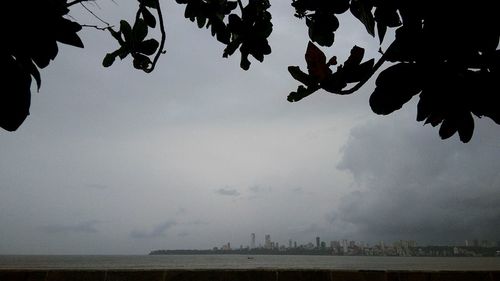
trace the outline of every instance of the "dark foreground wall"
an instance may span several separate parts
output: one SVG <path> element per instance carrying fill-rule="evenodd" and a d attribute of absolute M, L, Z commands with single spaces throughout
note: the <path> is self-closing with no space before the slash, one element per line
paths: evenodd
<path fill-rule="evenodd" d="M 0 269 L 0 281 L 132 281 L 251 281 L 373 281 L 435 281 L 439 280 L 450 281 L 472 280 L 477 281 L 500 281 L 500 271 L 453 271 L 352 271 L 330 270 L 262 270 L 257 269 L 247 270 L 131 270 L 12 270 Z"/>

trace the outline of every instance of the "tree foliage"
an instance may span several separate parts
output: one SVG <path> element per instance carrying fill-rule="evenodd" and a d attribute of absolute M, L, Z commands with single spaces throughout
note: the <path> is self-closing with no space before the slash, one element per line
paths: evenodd
<path fill-rule="evenodd" d="M 399 109 L 414 96 L 419 96 L 416 119 L 435 126 L 440 125 L 439 134 L 444 140 L 457 133 L 464 143 L 472 138 L 474 127 L 474 116 L 491 118 L 495 123 L 500 124 L 499 88 L 500 54 L 499 46 L 500 22 L 494 1 L 458 1 L 334 0 L 291 0 L 297 18 L 305 22 L 310 40 L 305 53 L 307 73 L 296 66 L 288 66 L 291 76 L 301 84 L 287 96 L 288 101 L 296 102 L 320 90 L 339 95 L 353 94 L 384 65 L 389 65 L 376 76 L 376 86 L 368 101 L 375 114 L 387 115 Z M 0 55 L 3 73 L 2 84 L 7 86 L 0 96 L 0 127 L 10 131 L 17 130 L 29 113 L 31 79 L 35 79 L 38 87 L 42 84 L 38 69 L 46 67 L 57 55 L 57 42 L 84 47 L 77 33 L 82 28 L 81 24 L 68 19 L 69 8 L 77 4 L 84 5 L 85 0 L 47 0 L 30 2 L 29 6 L 20 1 L 7 1 L 5 11 L 22 11 L 27 24 L 16 25 L 17 14 L 10 13 L 2 19 L 2 26 L 9 26 Z M 224 44 L 223 57 L 229 57 L 239 50 L 241 69 L 248 70 L 251 64 L 250 56 L 261 62 L 272 52 L 268 40 L 273 28 L 269 0 L 176 0 L 178 4 L 185 5 L 185 17 L 201 28 L 207 28 L 219 43 Z M 118 58 L 123 59 L 130 55 L 135 69 L 152 72 L 163 50 L 166 34 L 159 0 L 139 0 L 134 24 L 122 20 L 117 28 L 105 27 L 120 47 L 104 56 L 103 65 L 108 68 Z M 360 21 L 370 35 L 378 37 L 381 47 L 388 29 L 395 30 L 395 38 L 385 50 L 380 49 L 381 57 L 365 59 L 365 50 L 353 44 L 350 55 L 341 65 L 335 57 L 327 59 L 320 47 L 331 47 L 335 42 L 335 33 L 340 24 L 337 15 L 349 13 Z M 148 38 L 149 29 L 160 28 L 162 38 Z"/>

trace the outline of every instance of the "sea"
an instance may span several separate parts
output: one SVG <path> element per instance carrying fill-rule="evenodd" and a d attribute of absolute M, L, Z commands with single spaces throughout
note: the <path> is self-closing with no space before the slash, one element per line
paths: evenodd
<path fill-rule="evenodd" d="M 481 271 L 500 270 L 500 257 L 406 257 L 354 256 L 321 256 L 279 255 L 255 255 L 251 256 L 241 255 L 131 255 L 111 256 L 101 255 L 97 256 L 87 255 L 0 255 L 0 269 L 110 269 L 136 269 L 140 270 L 155 269 L 314 269 L 359 270 L 388 270 L 435 271 L 439 270 L 454 271 Z"/>

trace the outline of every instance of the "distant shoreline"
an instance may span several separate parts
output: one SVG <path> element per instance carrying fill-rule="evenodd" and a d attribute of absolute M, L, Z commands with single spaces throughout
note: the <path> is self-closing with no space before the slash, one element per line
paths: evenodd
<path fill-rule="evenodd" d="M 341 254 L 336 254 L 330 249 L 292 249 L 282 250 L 257 248 L 259 249 L 249 249 L 247 248 L 243 249 L 225 250 L 221 249 L 191 250 L 187 249 L 173 250 L 153 250 L 147 255 L 245 255 L 249 256 L 254 255 L 300 255 L 323 256 L 383 256 L 392 257 L 390 256 L 399 257 L 496 257 L 500 257 L 498 254 L 500 250 L 499 248 L 484 248 L 483 251 L 479 251 L 473 255 L 448 255 L 446 249 L 449 247 L 431 247 L 434 248 L 439 248 L 443 251 L 435 251 L 434 254 L 424 254 L 429 252 L 427 251 L 416 251 L 411 254 L 406 255 L 388 254 L 368 255 L 360 253 L 343 255 Z M 430 247 L 420 247 L 420 249 L 425 248 L 432 248 Z"/>

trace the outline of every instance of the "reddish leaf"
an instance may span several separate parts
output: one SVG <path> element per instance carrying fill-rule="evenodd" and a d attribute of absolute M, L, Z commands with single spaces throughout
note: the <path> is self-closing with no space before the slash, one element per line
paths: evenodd
<path fill-rule="evenodd" d="M 326 63 L 326 57 L 322 51 L 318 48 L 311 42 L 309 42 L 306 52 L 305 57 L 309 74 L 316 80 L 319 82 L 325 79 L 331 72 L 329 68 Z"/>

